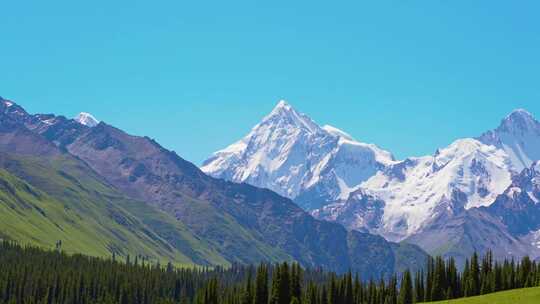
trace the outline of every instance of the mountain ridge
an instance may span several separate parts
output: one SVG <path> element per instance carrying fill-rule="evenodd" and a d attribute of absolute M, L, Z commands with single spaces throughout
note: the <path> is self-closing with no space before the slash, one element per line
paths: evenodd
<path fill-rule="evenodd" d="M 390 152 L 381 151 L 374 145 L 364 144 L 353 141 L 353 145 L 368 146 L 376 157 L 366 157 L 362 152 L 351 149 L 342 149 L 350 153 L 339 154 L 339 142 L 352 141 L 352 136 L 332 126 L 327 133 L 337 139 L 326 146 L 320 144 L 320 140 L 305 136 L 298 139 L 264 137 L 257 124 L 243 140 L 232 158 L 225 150 L 219 151 L 203 163 L 202 170 L 214 176 L 273 189 L 287 196 L 318 218 L 338 222 L 353 230 L 366 231 L 381 235 L 392 241 L 406 241 L 420 244 L 430 253 L 453 254 L 450 248 L 462 244 L 468 238 L 467 252 L 459 252 L 454 255 L 469 256 L 474 250 L 487 251 L 486 243 L 480 240 L 490 235 L 473 233 L 472 229 L 451 232 L 457 236 L 448 244 L 434 244 L 422 241 L 421 236 L 444 240 L 445 229 L 454 229 L 458 226 L 444 225 L 444 221 L 468 223 L 478 229 L 489 229 L 521 249 L 518 255 L 524 255 L 528 249 L 537 252 L 521 236 L 513 234 L 506 224 L 493 217 L 487 208 L 511 185 L 513 177 L 540 158 L 540 124 L 529 112 L 518 108 L 504 118 L 498 127 L 475 138 L 458 139 L 447 147 L 439 149 L 432 155 L 395 160 Z M 270 168 L 261 165 L 260 160 L 269 157 L 273 159 L 288 159 L 289 149 L 278 149 L 270 154 L 268 148 L 279 143 L 279 139 L 284 140 L 283 147 L 303 146 L 294 153 L 298 162 L 291 165 L 286 163 L 280 168 L 281 172 L 300 172 L 313 182 L 306 187 L 303 179 L 294 179 L 288 183 L 277 183 L 281 178 Z M 298 131 L 292 125 L 284 132 L 276 122 L 276 134 L 293 134 Z M 312 154 L 318 154 L 316 160 L 326 160 L 315 166 L 301 167 L 313 160 Z M 509 252 L 501 245 L 497 254 L 501 257 Z M 362 176 L 358 168 L 370 168 Z M 441 247 L 449 248 L 447 253 Z M 263 144 L 254 145 L 257 141 Z"/>
<path fill-rule="evenodd" d="M 122 205 L 135 218 L 174 248 L 187 250 L 168 236 L 175 231 L 174 222 L 186 228 L 185 232 L 207 245 L 208 252 L 217 255 L 210 263 L 217 261 L 248 263 L 267 261 L 295 260 L 307 267 L 323 267 L 341 272 L 351 269 L 376 277 L 388 275 L 397 269 L 420 267 L 427 255 L 416 246 L 408 247 L 390 243 L 379 236 L 347 230 L 340 225 L 315 219 L 288 199 L 269 190 L 213 178 L 203 173 L 199 168 L 166 149 L 150 138 L 130 135 L 104 122 L 92 127 L 85 126 L 72 119 L 51 115 L 31 115 L 22 109 L 17 111 L 1 111 L 0 132 L 4 122 L 14 121 L 12 127 L 44 142 L 57 154 L 70 156 L 73 161 L 102 178 L 105 183 L 132 201 L 143 203 Z M 4 144 L 0 135 L 0 151 L 28 150 L 31 156 L 34 151 L 31 144 L 16 136 L 8 137 L 14 141 Z M 412 255 L 411 259 L 402 259 L 401 254 Z M 166 220 L 167 227 L 163 227 L 159 218 Z M 187 251 L 182 251 L 195 261 L 195 257 Z M 157 215 L 146 215 L 154 209 Z M 54 187 L 48 191 L 59 191 Z"/>

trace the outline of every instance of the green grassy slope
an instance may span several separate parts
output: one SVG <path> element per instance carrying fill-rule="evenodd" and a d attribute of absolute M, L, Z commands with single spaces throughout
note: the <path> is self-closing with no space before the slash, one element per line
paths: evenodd
<path fill-rule="evenodd" d="M 540 303 L 540 287 L 536 287 L 534 288 L 529 288 L 506 291 L 496 293 L 480 296 L 446 301 L 434 302 L 429 302 L 432 303 L 465 304 L 536 304 Z"/>
<path fill-rule="evenodd" d="M 82 162 L 67 156 L 48 160 L 2 154 L 0 158 L 4 170 L 0 170 L 0 237 L 12 239 L 52 249 L 58 240 L 62 240 L 62 249 L 68 252 L 80 252 L 95 256 L 110 257 L 114 251 L 120 257 L 129 254 L 146 256 L 151 260 L 163 262 L 171 261 L 178 265 L 202 265 L 215 264 L 228 265 L 227 261 L 213 249 L 211 245 L 193 235 L 187 228 L 170 216 L 143 203 L 127 199 L 91 172 Z M 145 215 L 145 221 L 140 220 L 136 213 Z"/>
<path fill-rule="evenodd" d="M 245 264 L 250 264 L 262 261 L 276 262 L 285 261 L 293 261 L 294 259 L 280 248 L 272 246 L 264 241 L 266 239 L 258 233 L 256 229 L 250 229 L 242 225 L 233 217 L 229 214 L 212 206 L 210 202 L 201 200 L 178 193 L 178 199 L 183 202 L 181 210 L 170 209 L 171 213 L 180 212 L 180 221 L 184 223 L 199 235 L 203 235 L 205 239 L 225 257 L 229 260 Z"/>

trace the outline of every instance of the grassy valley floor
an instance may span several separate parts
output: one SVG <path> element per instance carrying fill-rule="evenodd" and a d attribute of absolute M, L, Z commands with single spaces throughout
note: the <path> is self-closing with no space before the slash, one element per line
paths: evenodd
<path fill-rule="evenodd" d="M 540 287 L 533 288 L 518 289 L 506 291 L 480 296 L 451 300 L 435 302 L 429 302 L 432 303 L 437 303 L 444 304 L 442 303 L 455 304 L 536 304 L 540 303 Z"/>

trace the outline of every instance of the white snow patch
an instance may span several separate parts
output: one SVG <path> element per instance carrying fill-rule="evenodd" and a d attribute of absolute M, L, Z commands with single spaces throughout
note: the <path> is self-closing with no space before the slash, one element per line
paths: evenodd
<path fill-rule="evenodd" d="M 349 134 L 337 128 L 330 125 L 326 125 L 321 128 L 326 131 L 330 134 L 336 137 L 340 137 L 345 139 L 348 140 L 352 141 L 354 140 L 352 136 Z"/>
<path fill-rule="evenodd" d="M 99 124 L 99 122 L 94 116 L 89 113 L 83 112 L 80 113 L 73 119 L 83 125 L 90 127 L 93 127 Z"/>

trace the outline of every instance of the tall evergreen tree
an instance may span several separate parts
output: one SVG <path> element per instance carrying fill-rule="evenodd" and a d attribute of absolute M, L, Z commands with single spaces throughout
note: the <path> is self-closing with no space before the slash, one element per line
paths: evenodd
<path fill-rule="evenodd" d="M 302 271 L 300 265 L 297 263 L 293 263 L 292 267 L 291 268 L 291 284 L 290 282 L 291 290 L 291 296 L 292 298 L 296 298 L 299 302 L 301 302 L 302 294 Z"/>
<path fill-rule="evenodd" d="M 474 252 L 472 258 L 471 256 L 470 268 L 469 281 L 470 287 L 469 285 L 470 292 L 469 296 L 474 296 L 479 294 L 480 284 L 480 269 L 478 260 L 478 256 L 476 252 Z"/>
<path fill-rule="evenodd" d="M 410 274 L 409 270 L 406 270 L 403 275 L 402 277 L 400 290 L 399 295 L 398 303 L 401 304 L 412 304 L 413 302 L 413 291 L 411 274 Z"/>
<path fill-rule="evenodd" d="M 255 289 L 254 302 L 255 304 L 260 303 L 264 304 L 268 303 L 269 294 L 268 287 L 268 270 L 266 265 L 265 264 L 261 264 L 258 268 L 256 278 Z"/>
<path fill-rule="evenodd" d="M 248 275 L 245 288 L 244 293 L 242 297 L 242 304 L 252 304 L 254 300 L 252 285 L 252 282 L 251 271 L 248 271 Z"/>
<path fill-rule="evenodd" d="M 421 270 L 416 273 L 415 277 L 414 292 L 414 297 L 413 302 L 417 303 L 425 301 L 424 300 L 424 274 Z"/>
<path fill-rule="evenodd" d="M 273 278 L 271 304 L 290 304 L 291 299 L 290 280 L 290 272 L 288 263 L 284 262 L 283 264 L 277 266 Z"/>
<path fill-rule="evenodd" d="M 433 301 L 437 301 L 445 299 L 446 284 L 445 275 L 445 266 L 444 261 L 441 257 L 437 257 L 435 263 L 435 267 L 433 271 L 431 287 L 431 294 L 430 299 Z"/>

